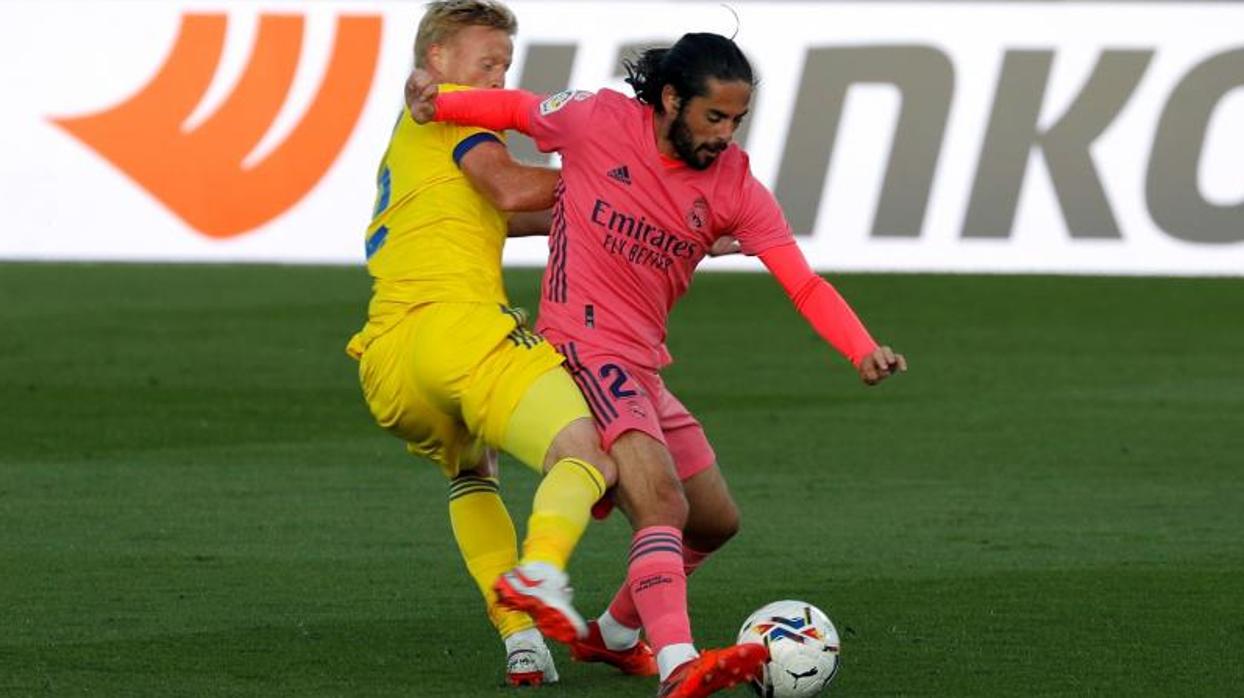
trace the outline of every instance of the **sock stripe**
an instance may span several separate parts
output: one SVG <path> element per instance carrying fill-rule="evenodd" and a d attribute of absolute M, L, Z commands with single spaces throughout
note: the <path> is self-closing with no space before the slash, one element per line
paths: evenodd
<path fill-rule="evenodd" d="M 682 551 L 682 546 L 672 542 L 664 541 L 660 542 L 654 542 L 648 545 L 632 548 L 629 554 L 633 557 L 641 553 L 654 549 L 672 549 L 679 552 L 681 559 Z"/>
<path fill-rule="evenodd" d="M 682 554 L 682 546 L 672 541 L 654 541 L 652 543 L 634 547 L 629 551 L 628 555 L 632 559 L 652 549 L 672 549 L 678 552 L 681 560 Z"/>
<path fill-rule="evenodd" d="M 499 489 L 499 483 L 495 481 L 482 479 L 469 479 L 467 480 L 455 481 L 451 483 L 450 488 L 451 492 L 469 487 L 482 487 L 497 490 Z"/>
<path fill-rule="evenodd" d="M 648 555 L 661 552 L 669 552 L 681 557 L 682 549 L 678 547 L 662 545 L 663 546 L 651 546 L 641 551 L 632 552 L 627 564 L 632 564 L 637 560 Z"/>
<path fill-rule="evenodd" d="M 596 487 L 598 493 L 597 498 L 603 496 L 605 492 L 603 477 L 597 469 L 586 462 L 575 458 L 564 458 L 559 462 L 565 462 L 573 464 L 582 470 L 588 477 Z"/>
<path fill-rule="evenodd" d="M 460 475 L 453 478 L 450 482 L 450 488 L 467 483 L 479 483 L 495 485 L 499 483 L 499 479 L 472 475 Z"/>
<path fill-rule="evenodd" d="M 682 558 L 684 545 L 680 531 L 673 531 L 666 529 L 659 529 L 640 534 L 632 543 L 629 553 L 629 564 L 642 557 L 659 552 L 672 552 Z"/>
<path fill-rule="evenodd" d="M 654 532 L 650 533 L 644 534 L 635 539 L 633 545 L 636 545 L 645 541 L 652 540 L 658 540 L 662 539 L 671 540 L 682 542 L 682 536 L 677 533 Z"/>
<path fill-rule="evenodd" d="M 484 483 L 464 483 L 450 488 L 450 493 L 455 493 L 467 489 L 486 489 L 496 491 L 500 490 L 498 486 L 494 484 Z"/>
<path fill-rule="evenodd" d="M 485 488 L 495 490 L 499 490 L 499 484 L 495 482 L 483 481 L 469 481 L 465 482 L 458 482 L 451 485 L 449 490 L 452 492 L 467 488 Z"/>
<path fill-rule="evenodd" d="M 449 497 L 449 501 L 455 501 L 464 497 L 476 494 L 484 494 L 499 495 L 499 491 L 494 489 L 482 488 L 474 488 L 470 489 L 451 493 Z"/>
<path fill-rule="evenodd" d="M 482 478 L 474 476 L 461 476 L 451 481 L 449 491 L 449 500 L 452 501 L 466 495 L 477 493 L 488 493 L 499 494 L 499 482 L 492 478 Z"/>
<path fill-rule="evenodd" d="M 668 534 L 654 534 L 639 539 L 634 542 L 631 547 L 632 552 L 640 548 L 653 543 L 661 543 L 682 546 L 683 542 L 680 536 Z"/>

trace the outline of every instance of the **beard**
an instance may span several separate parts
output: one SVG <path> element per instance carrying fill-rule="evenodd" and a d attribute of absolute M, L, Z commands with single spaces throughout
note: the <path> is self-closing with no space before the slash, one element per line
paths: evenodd
<path fill-rule="evenodd" d="M 689 166 L 697 170 L 707 169 L 715 160 L 718 155 L 723 152 L 728 144 L 713 145 L 707 142 L 697 145 L 685 118 L 686 103 L 684 103 L 679 109 L 669 129 L 668 137 L 678 157 Z"/>

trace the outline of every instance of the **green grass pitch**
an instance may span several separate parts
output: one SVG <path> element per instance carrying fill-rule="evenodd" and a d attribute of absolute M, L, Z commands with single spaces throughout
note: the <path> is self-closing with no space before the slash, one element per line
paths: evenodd
<path fill-rule="evenodd" d="M 849 275 L 834 279 L 877 335 L 909 355 L 911 373 L 870 390 L 811 333 L 769 277 L 705 273 L 672 319 L 670 386 L 702 418 L 744 513 L 743 532 L 690 582 L 692 619 L 700 645 L 726 644 L 750 610 L 780 597 L 808 599 L 827 610 L 844 636 L 843 669 L 831 693 L 840 696 L 1239 696 L 1244 676 L 1244 287 L 1239 280 Z M 0 264 L 0 696 L 501 696 L 502 654 L 449 536 L 444 481 L 369 421 L 343 344 L 362 319 L 369 283 L 359 269 L 322 268 Z M 628 530 L 619 515 L 592 527 L 571 564 L 581 610 L 598 613 L 622 575 Z M 557 648 L 563 683 L 538 696 L 650 696 L 656 684 L 573 663 Z M 507 461 L 502 486 L 521 526 L 536 477 Z M 515 303 L 534 309 L 538 275 L 528 270 L 508 275 Z"/>

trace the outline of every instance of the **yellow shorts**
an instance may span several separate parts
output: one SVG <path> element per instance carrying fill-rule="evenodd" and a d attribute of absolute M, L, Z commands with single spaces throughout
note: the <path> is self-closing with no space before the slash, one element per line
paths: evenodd
<path fill-rule="evenodd" d="M 563 358 L 540 336 L 527 329 L 517 311 L 492 303 L 437 303 L 416 307 L 400 323 L 368 344 L 360 359 L 360 378 L 366 401 L 378 424 L 406 441 L 411 452 L 437 461 L 448 478 L 480 464 L 486 446 L 506 450 L 539 472 L 545 454 L 554 437 L 570 422 L 591 415 L 571 376 L 561 367 Z"/>

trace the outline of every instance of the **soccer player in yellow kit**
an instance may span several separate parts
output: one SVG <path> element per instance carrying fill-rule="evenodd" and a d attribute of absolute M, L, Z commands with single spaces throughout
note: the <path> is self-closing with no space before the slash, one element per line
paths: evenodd
<path fill-rule="evenodd" d="M 507 679 L 515 685 L 556 681 L 556 672 L 540 633 L 566 643 L 586 634 L 586 625 L 572 605 L 564 566 L 590 519 L 590 507 L 616 480 L 616 467 L 601 448 L 588 406 L 554 348 L 527 328 L 521 313 L 509 307 L 501 276 L 501 251 L 509 228 L 531 225 L 532 214 L 509 216 L 504 211 L 539 211 L 550 208 L 557 171 L 515 164 L 497 134 L 483 129 L 442 124 L 417 125 L 404 108 L 378 172 L 378 196 L 365 244 L 368 269 L 375 281 L 366 326 L 350 340 L 346 353 L 358 360 L 363 393 L 378 424 L 407 442 L 408 451 L 435 461 L 451 481 L 449 510 L 455 538 L 507 648 Z M 501 87 L 510 62 L 516 22 L 510 10 L 492 0 L 444 0 L 428 4 L 415 44 L 415 63 L 446 86 Z M 514 526 L 498 494 L 494 448 L 504 450 L 545 475 L 535 495 L 520 561 Z"/>

